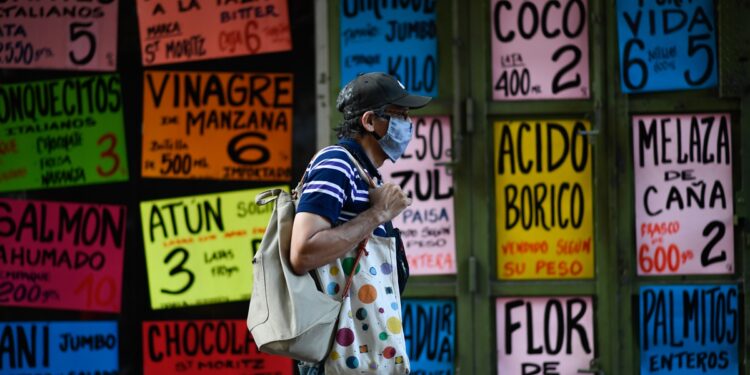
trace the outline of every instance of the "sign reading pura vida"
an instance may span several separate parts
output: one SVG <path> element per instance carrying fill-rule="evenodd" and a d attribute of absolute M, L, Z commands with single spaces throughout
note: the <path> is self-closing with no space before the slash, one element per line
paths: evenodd
<path fill-rule="evenodd" d="M 731 139 L 731 118 L 729 114 L 685 114 L 634 116 L 632 122 L 635 180 L 636 246 L 639 275 L 689 274 L 730 274 L 734 272 L 733 193 Z"/>
<path fill-rule="evenodd" d="M 123 257 L 125 246 L 126 206 L 101 205 L 6 199 L 0 197 L 0 305 L 110 312 L 119 312 L 121 304 Z"/>
<path fill-rule="evenodd" d="M 739 327 L 742 313 L 738 288 L 733 285 L 711 285 L 685 286 L 664 285 L 660 286 L 643 286 L 640 290 L 639 312 L 640 324 L 640 373 L 644 375 L 656 374 L 695 375 L 709 374 L 716 375 L 735 375 L 739 373 L 740 362 L 739 345 L 741 331 Z"/>
<path fill-rule="evenodd" d="M 142 53 L 143 66 L 276 52 L 289 51 L 292 47 L 287 0 L 147 0 L 137 0 L 137 4 Z"/>
<path fill-rule="evenodd" d="M 0 85 L 0 192 L 33 189 L 63 187 L 110 182 L 127 181 L 128 175 L 122 110 L 123 104 L 119 77 L 115 74 L 6 85 Z"/>
<path fill-rule="evenodd" d="M 387 160 L 381 168 L 381 173 L 386 181 L 397 183 L 412 200 L 412 204 L 394 219 L 394 226 L 400 229 L 410 267 L 410 272 L 415 275 L 438 274 L 454 274 L 456 270 L 455 249 L 455 220 L 453 200 L 453 180 L 446 168 L 437 163 L 450 161 L 452 152 L 450 119 L 446 116 L 413 118 L 414 136 L 401 159 L 395 164 Z"/>
<path fill-rule="evenodd" d="M 497 245 L 497 274 L 500 279 L 592 278 L 594 274 L 593 256 L 594 252 L 593 233 L 592 151 L 585 132 L 591 127 L 585 120 L 538 120 L 534 121 L 495 122 L 495 166 Z"/>
<path fill-rule="evenodd" d="M 261 241 L 273 209 L 273 205 L 257 206 L 254 200 L 255 196 L 265 190 L 274 188 L 287 189 L 283 186 L 273 186 L 265 188 L 147 201 L 140 204 L 141 218 L 152 309 L 160 309 L 248 300 L 252 291 L 253 275 L 251 260 Z"/>
<path fill-rule="evenodd" d="M 714 9 L 716 2 L 711 0 L 670 1 L 617 0 L 616 3 L 622 91 L 628 93 L 689 89 L 702 89 L 716 86 L 718 81 L 718 68 L 716 36 L 717 28 Z"/>
<path fill-rule="evenodd" d="M 118 0 L 83 0 L 59 1 L 55 0 L 11 1 L 0 1 L 0 49 L 0 69 L 15 68 L 112 71 L 116 70 L 117 52 Z"/>
<path fill-rule="evenodd" d="M 257 181 L 275 181 L 286 182 L 291 180 L 291 163 L 293 85 L 292 74 L 274 73 L 216 73 L 145 71 L 144 76 L 144 119 L 142 176 L 157 178 L 194 178 Z"/>
<path fill-rule="evenodd" d="M 491 22 L 492 72 L 493 100 L 567 99 L 584 99 L 590 97 L 589 82 L 589 13 L 587 0 L 565 0 L 559 1 L 537 0 L 522 1 L 492 0 L 490 12 Z"/>
<path fill-rule="evenodd" d="M 432 96 L 438 96 L 437 28 L 436 17 L 437 0 L 366 1 L 353 0 L 342 0 L 341 4 L 340 23 L 340 61 L 341 71 L 340 82 L 342 86 L 360 74 L 373 71 L 382 71 L 397 78 L 405 87 L 407 91 L 417 94 Z"/>

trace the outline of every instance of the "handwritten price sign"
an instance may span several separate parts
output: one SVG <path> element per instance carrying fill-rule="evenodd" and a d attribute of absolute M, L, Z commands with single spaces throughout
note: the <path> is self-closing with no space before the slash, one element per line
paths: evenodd
<path fill-rule="evenodd" d="M 492 0 L 490 13 L 492 29 L 491 47 L 492 53 L 493 100 L 567 99 L 584 99 L 590 97 L 589 80 L 588 0 L 567 0 L 559 1 L 537 0 L 526 1 Z"/>
<path fill-rule="evenodd" d="M 8 85 L 0 85 L 0 192 L 31 189 L 60 187 L 122 181 L 128 180 L 127 162 L 122 111 L 122 98 L 119 78 L 115 74 Z"/>
<path fill-rule="evenodd" d="M 731 123 L 729 114 L 677 114 L 653 116 L 634 116 L 632 122 L 635 173 L 636 235 L 638 273 L 642 275 L 728 273 L 734 273 L 733 199 L 731 141 Z"/>
<path fill-rule="evenodd" d="M 25 68 L 114 71 L 116 67 L 118 4 L 117 0 L 99 0 L 68 2 L 62 2 L 54 0 L 40 0 L 31 2 L 3 1 L 0 5 L 0 18 L 11 22 L 0 24 L 0 68 Z"/>
<path fill-rule="evenodd" d="M 152 309 L 159 309 L 249 300 L 253 282 L 251 260 L 255 251 L 259 246 L 272 212 L 273 205 L 257 206 L 254 199 L 257 194 L 268 189 L 287 187 L 278 186 L 259 189 L 149 201 L 140 203 L 151 304 Z"/>
<path fill-rule="evenodd" d="M 142 51 L 142 59 L 144 66 L 275 52 L 289 51 L 292 47 L 287 0 L 277 0 L 234 1 L 228 0 L 209 1 L 187 0 L 137 0 L 139 23 Z"/>

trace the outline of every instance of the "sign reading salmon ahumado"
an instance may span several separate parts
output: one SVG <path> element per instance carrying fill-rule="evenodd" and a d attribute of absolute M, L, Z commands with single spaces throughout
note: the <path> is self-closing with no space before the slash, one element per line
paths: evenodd
<path fill-rule="evenodd" d="M 717 28 L 714 8 L 716 1 L 710 0 L 670 1 L 618 0 L 616 2 L 622 91 L 626 93 L 708 88 L 716 86 L 718 81 L 718 67 L 716 38 Z"/>
<path fill-rule="evenodd" d="M 186 373 L 191 374 L 262 374 L 293 375 L 293 359 L 259 352 L 246 325 L 246 320 L 185 320 L 181 321 L 160 321 L 142 322 L 144 375 L 153 375 Z"/>
<path fill-rule="evenodd" d="M 260 243 L 272 213 L 273 205 L 256 206 L 255 199 L 256 195 L 266 190 L 276 188 L 288 190 L 286 186 L 273 186 L 256 189 L 140 202 L 141 219 L 152 309 L 160 309 L 238 301 L 247 301 L 250 297 L 253 281 L 251 260 Z"/>
<path fill-rule="evenodd" d="M 594 356 L 595 347 L 593 327 L 593 306 L 591 297 L 513 297 L 496 299 L 496 315 L 498 362 L 498 374 L 524 375 L 541 374 L 577 374 L 579 369 L 588 369 Z"/>
<path fill-rule="evenodd" d="M 89 374 L 114 375 L 119 373 L 118 352 L 119 343 L 117 321 L 88 321 L 84 322 L 60 321 L 58 322 L 0 322 L 0 334 L 2 338 L 2 345 L 0 349 L 0 372 L 4 375 L 54 374 Z"/>
<path fill-rule="evenodd" d="M 739 374 L 740 359 L 738 339 L 741 333 L 739 326 L 742 314 L 739 302 L 739 292 L 736 285 L 662 285 L 660 286 L 643 286 L 640 290 L 639 312 L 640 358 L 640 375 L 661 374 L 697 375 L 702 374 L 722 375 Z"/>
<path fill-rule="evenodd" d="M 84 204 L 10 199 L 0 198 L 0 305 L 110 312 L 119 312 L 121 303 L 123 256 L 125 246 L 126 206 Z"/>
<path fill-rule="evenodd" d="M 589 122 L 582 120 L 533 120 L 527 121 L 495 122 L 495 171 L 497 243 L 497 274 L 499 279 L 535 279 L 592 278 L 594 274 L 592 163 L 591 147 L 584 132 L 590 128 Z"/>
<path fill-rule="evenodd" d="M 403 84 L 406 90 L 412 93 L 430 96 L 438 96 L 437 35 L 436 14 L 437 0 L 411 1 L 376 1 L 344 0 L 341 3 L 340 24 L 340 47 L 341 85 L 344 85 L 361 73 L 381 71 L 393 76 Z"/>
<path fill-rule="evenodd" d="M 220 0 L 137 0 L 137 5 L 142 52 L 142 61 L 144 66 L 218 58 L 223 58 L 292 50 L 292 45 L 287 0 L 256 0 L 250 1 Z"/>
<path fill-rule="evenodd" d="M 634 116 L 632 121 L 635 180 L 636 246 L 639 275 L 734 273 L 733 192 L 731 150 L 731 119 L 729 113 L 718 114 L 682 114 Z"/>
<path fill-rule="evenodd" d="M 455 247 L 455 218 L 453 206 L 453 180 L 447 169 L 437 163 L 451 161 L 451 129 L 449 116 L 412 118 L 414 133 L 413 138 L 401 159 L 395 164 L 387 160 L 381 168 L 381 174 L 386 181 L 399 184 L 412 200 L 412 204 L 399 216 L 393 220 L 394 226 L 400 229 L 412 275 L 440 274 L 456 274 Z"/>
<path fill-rule="evenodd" d="M 492 80 L 494 100 L 567 99 L 584 99 L 590 97 L 589 84 L 589 26 L 588 0 L 563 0 L 559 1 L 537 0 L 526 1 L 492 0 L 491 5 Z"/>
<path fill-rule="evenodd" d="M 292 151 L 292 110 L 293 98 L 292 75 L 284 73 L 235 73 L 146 71 L 144 75 L 144 111 L 142 176 L 156 178 L 194 178 L 257 181 L 276 181 L 287 182 L 291 180 Z"/>
<path fill-rule="evenodd" d="M 128 179 L 127 161 L 122 111 L 122 100 L 119 77 L 114 74 L 7 85 L 0 85 L 0 192 L 33 189 L 50 188 L 123 181 Z"/>
<path fill-rule="evenodd" d="M 77 70 L 115 71 L 117 59 L 117 42 L 118 0 L 76 0 L 70 1 L 48 0 L 36 0 L 34 1 L 0 1 L 0 19 L 7 22 L 0 24 L 0 69 L 11 68 L 60 69 Z"/>
<path fill-rule="evenodd" d="M 412 374 L 453 374 L 455 359 L 455 335 L 456 309 L 455 302 L 450 300 L 434 300 L 404 299 L 402 306 L 403 328 Z"/>

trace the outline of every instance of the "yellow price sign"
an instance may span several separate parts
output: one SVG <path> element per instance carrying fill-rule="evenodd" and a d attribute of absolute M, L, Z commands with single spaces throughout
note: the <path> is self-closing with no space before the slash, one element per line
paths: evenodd
<path fill-rule="evenodd" d="M 594 274 L 593 253 L 594 249 L 593 232 L 592 151 L 585 132 L 590 128 L 590 122 L 582 120 L 532 120 L 528 121 L 499 121 L 494 124 L 495 175 L 497 247 L 497 274 L 499 279 L 571 279 L 592 278 Z"/>
<path fill-rule="evenodd" d="M 251 294 L 253 277 L 252 262 L 254 251 L 258 248 L 271 216 L 274 204 L 259 206 L 255 204 L 255 196 L 265 190 L 276 188 L 288 190 L 287 186 L 274 186 L 265 188 L 140 202 L 140 208 L 151 304 L 152 309 L 160 309 L 248 300 Z"/>

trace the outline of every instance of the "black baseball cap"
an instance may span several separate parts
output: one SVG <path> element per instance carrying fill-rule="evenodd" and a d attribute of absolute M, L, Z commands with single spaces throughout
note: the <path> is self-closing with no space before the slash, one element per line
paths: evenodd
<path fill-rule="evenodd" d="M 405 86 L 395 78 L 385 73 L 379 72 L 372 72 L 359 75 L 345 86 L 338 95 L 336 108 L 347 117 L 358 115 L 368 110 L 376 109 L 389 104 L 414 109 L 423 107 L 429 103 L 432 98 L 427 96 L 413 95 L 406 91 Z"/>

